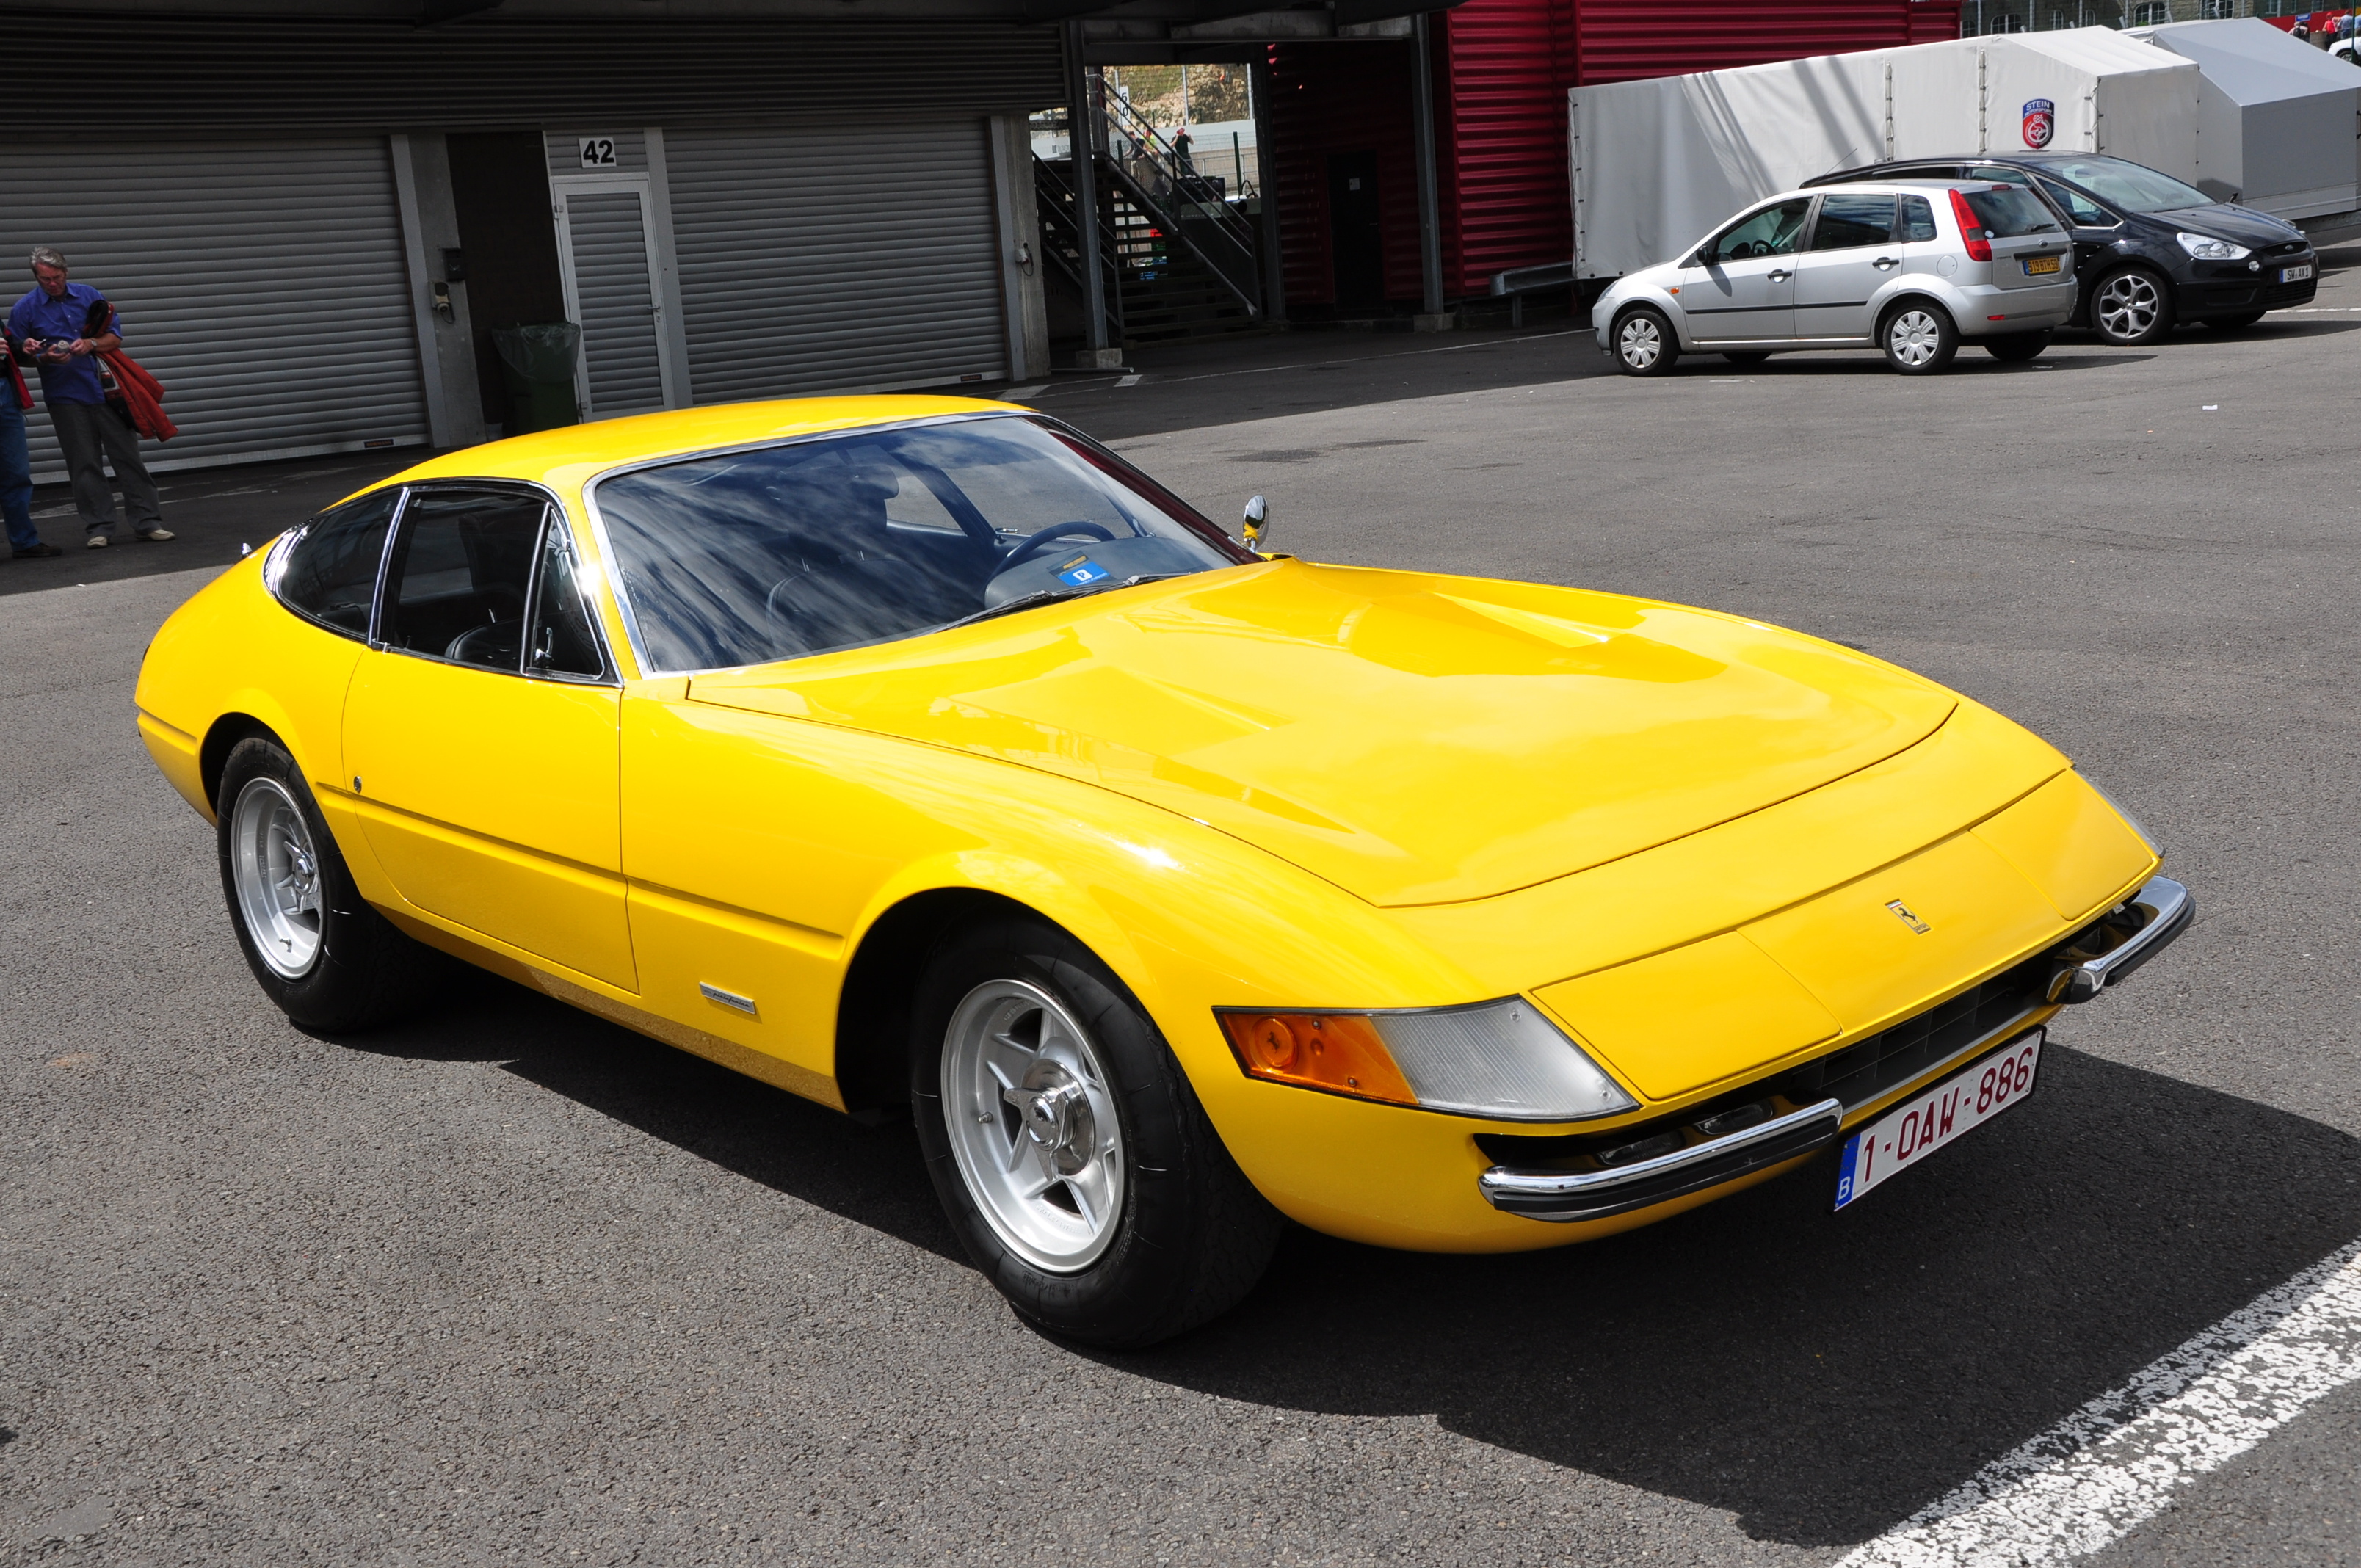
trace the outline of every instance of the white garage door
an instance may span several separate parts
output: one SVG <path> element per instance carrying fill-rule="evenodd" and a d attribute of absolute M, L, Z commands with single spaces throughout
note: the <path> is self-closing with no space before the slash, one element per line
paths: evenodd
<path fill-rule="evenodd" d="M 990 151 L 981 119 L 837 131 L 667 132 L 668 182 L 693 400 L 700 404 L 858 388 L 878 389 L 1004 375 L 1006 354 Z"/>
<path fill-rule="evenodd" d="M 383 137 L 282 143 L 157 141 L 137 144 L 16 142 L 0 148 L 0 274 L 30 282 L 24 258 L 38 244 L 64 251 L 76 281 L 97 288 L 121 313 L 127 352 L 162 381 L 179 437 L 143 447 L 152 467 L 171 468 L 262 457 L 425 442 L 429 435 L 395 186 Z M 57 449 L 45 415 L 27 419 L 38 477 L 62 477 Z"/>

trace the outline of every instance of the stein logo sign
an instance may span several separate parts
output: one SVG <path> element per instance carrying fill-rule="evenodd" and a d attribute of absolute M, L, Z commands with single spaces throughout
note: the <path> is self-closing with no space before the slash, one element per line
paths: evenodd
<path fill-rule="evenodd" d="M 2055 128 L 2053 102 L 2046 99 L 2036 99 L 2026 103 L 2023 108 L 2022 133 L 2025 145 L 2029 148 L 2037 150 L 2047 148 L 2053 138 Z"/>

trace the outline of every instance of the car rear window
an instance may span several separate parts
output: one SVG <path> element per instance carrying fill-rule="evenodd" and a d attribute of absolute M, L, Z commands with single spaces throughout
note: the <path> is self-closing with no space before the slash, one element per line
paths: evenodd
<path fill-rule="evenodd" d="M 1932 241 L 1938 238 L 1938 231 L 1929 201 L 1924 197 L 1905 194 L 1900 200 L 1902 238 L 1907 241 Z"/>
<path fill-rule="evenodd" d="M 2059 227 L 2048 208 L 2031 191 L 2013 185 L 1961 192 L 1966 203 L 1982 226 L 1984 238 L 2004 238 L 2056 231 Z"/>

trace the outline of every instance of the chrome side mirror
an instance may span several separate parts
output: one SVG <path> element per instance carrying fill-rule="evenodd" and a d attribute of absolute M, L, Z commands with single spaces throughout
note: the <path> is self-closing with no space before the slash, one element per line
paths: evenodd
<path fill-rule="evenodd" d="M 1244 508 L 1244 540 L 1249 548 L 1260 552 L 1268 514 L 1268 503 L 1262 495 L 1257 494 L 1248 499 Z"/>

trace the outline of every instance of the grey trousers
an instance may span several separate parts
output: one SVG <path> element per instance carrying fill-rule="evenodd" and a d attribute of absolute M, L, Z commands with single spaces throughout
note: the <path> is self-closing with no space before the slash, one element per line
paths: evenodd
<path fill-rule="evenodd" d="M 135 531 L 161 525 L 157 488 L 139 454 L 137 433 L 103 404 L 49 401 L 48 411 L 69 469 L 76 509 L 87 534 L 112 532 L 117 520 L 105 466 L 111 465 Z"/>

